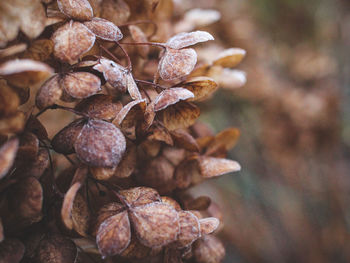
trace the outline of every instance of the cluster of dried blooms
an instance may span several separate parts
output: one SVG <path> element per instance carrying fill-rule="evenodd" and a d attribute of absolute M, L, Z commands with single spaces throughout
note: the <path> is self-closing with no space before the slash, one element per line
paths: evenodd
<path fill-rule="evenodd" d="M 197 52 L 190 46 L 215 39 L 208 32 L 198 31 L 179 33 L 170 37 L 172 0 L 123 1 L 119 0 L 71 0 L 44 1 L 5 0 L 0 2 L 0 60 L 0 180 L 0 262 L 183 262 L 214 263 L 223 260 L 225 251 L 221 241 L 211 234 L 218 229 L 223 216 L 217 205 L 205 196 L 193 197 L 186 190 L 208 178 L 240 170 L 239 163 L 225 158 L 239 137 L 239 131 L 232 127 L 215 135 L 202 123 L 196 122 L 201 112 L 195 102 L 209 98 L 219 86 L 212 78 L 201 76 L 200 72 L 209 72 L 235 66 L 244 58 L 244 50 L 230 49 L 210 63 L 197 67 Z M 44 123 L 39 120 L 48 110 L 67 111 L 75 116 L 71 123 L 60 129 L 51 140 Z M 69 166 L 62 166 L 55 160 L 60 157 L 66 158 Z"/>

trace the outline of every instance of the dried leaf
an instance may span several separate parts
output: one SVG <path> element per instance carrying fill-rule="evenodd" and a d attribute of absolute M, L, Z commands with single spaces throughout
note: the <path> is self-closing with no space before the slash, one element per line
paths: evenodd
<path fill-rule="evenodd" d="M 123 198 L 126 203 L 131 207 L 134 207 L 143 205 L 158 201 L 162 201 L 157 191 L 151 188 L 145 187 L 136 187 L 130 189 L 119 191 L 119 193 Z"/>
<path fill-rule="evenodd" d="M 72 73 L 69 73 L 65 75 L 62 81 L 62 85 L 65 90 L 68 94 L 74 98 L 80 99 L 89 97 L 95 94 L 101 90 L 101 82 L 99 78 L 93 74 L 86 72 L 76 72 Z"/>
<path fill-rule="evenodd" d="M 194 49 L 188 48 L 179 50 L 168 48 L 165 53 L 162 57 L 159 63 L 158 69 L 160 77 L 164 80 L 167 81 L 180 78 L 185 76 L 191 73 L 195 66 L 197 61 L 197 55 Z"/>
<path fill-rule="evenodd" d="M 4 119 L 0 119 L 0 134 L 16 133 L 22 131 L 24 127 L 25 123 L 25 116 L 23 112 L 18 111 L 18 112 L 15 113 L 9 116 Z"/>
<path fill-rule="evenodd" d="M 24 53 L 22 56 L 24 58 L 31 59 L 39 61 L 44 61 L 48 59 L 53 52 L 53 44 L 52 40 L 48 39 L 38 39 L 33 42 Z"/>
<path fill-rule="evenodd" d="M 233 172 L 240 171 L 241 167 L 240 166 L 236 161 L 220 158 L 219 158 L 203 156 L 198 159 L 198 160 L 201 173 L 204 178 L 209 178 L 222 175 L 228 173 Z"/>
<path fill-rule="evenodd" d="M 21 44 L 16 44 L 3 49 L 0 49 L 0 58 L 2 58 L 18 54 L 19 53 L 23 52 L 27 49 L 27 45 L 24 43 L 19 43 Z M 0 43 L 1 45 L 1 41 Z"/>
<path fill-rule="evenodd" d="M 194 98 L 194 94 L 190 91 L 186 89 L 180 88 L 170 88 L 172 89 L 167 89 L 162 91 L 156 98 L 154 102 L 154 111 L 156 112 L 164 109 L 171 105 L 175 104 L 181 100 L 186 100 L 192 98 Z"/>
<path fill-rule="evenodd" d="M 201 42 L 205 42 L 210 40 L 214 40 L 213 36 L 207 32 L 203 31 L 197 31 L 188 33 L 186 32 L 180 33 L 176 35 L 171 38 L 166 42 L 166 46 L 173 49 L 180 49 L 194 45 Z"/>
<path fill-rule="evenodd" d="M 214 139 L 207 147 L 205 154 L 208 155 L 213 155 L 223 150 L 224 150 L 225 153 L 236 145 L 237 142 L 240 135 L 240 131 L 236 128 L 229 128 L 222 131 L 216 135 Z"/>
<path fill-rule="evenodd" d="M 128 28 L 130 32 L 132 39 L 136 42 L 143 43 L 148 42 L 147 36 L 145 34 L 138 26 L 134 25 L 129 25 Z M 150 47 L 147 45 L 139 45 L 141 46 L 137 46 L 137 50 L 140 55 L 144 58 L 146 58 L 150 50 Z"/>
<path fill-rule="evenodd" d="M 75 198 L 73 204 L 72 210 L 71 212 L 74 230 L 79 234 L 86 237 L 89 229 L 90 214 L 87 202 L 83 197 L 83 196 L 78 193 Z"/>
<path fill-rule="evenodd" d="M 186 89 L 187 89 L 193 93 L 194 94 L 194 98 L 193 99 L 189 99 L 189 101 L 200 101 L 206 99 L 217 90 L 218 86 L 216 82 L 212 79 L 207 77 L 196 77 L 186 80 L 186 82 L 181 86 Z"/>
<path fill-rule="evenodd" d="M 200 173 L 197 161 L 194 159 L 186 159 L 177 166 L 174 173 L 174 177 L 176 184 L 177 187 L 181 189 L 185 189 L 189 187 L 193 181 L 193 178 L 197 178 L 200 177 Z"/>
<path fill-rule="evenodd" d="M 180 211 L 179 214 L 179 219 L 180 231 L 178 235 L 177 239 L 174 245 L 179 248 L 183 248 L 190 245 L 201 236 L 201 233 L 199 221 L 197 217 L 192 213 L 188 211 Z"/>
<path fill-rule="evenodd" d="M 152 247 L 163 246 L 168 244 L 176 240 L 179 230 L 179 216 L 177 211 L 172 207 L 166 204 L 159 202 L 155 202 L 145 205 L 136 207 L 131 210 L 130 215 L 137 236 L 141 243 L 148 247 Z"/>
<path fill-rule="evenodd" d="M 146 106 L 146 101 L 144 100 L 134 100 L 129 103 L 122 108 L 113 121 L 113 124 L 122 128 L 123 129 L 125 129 L 133 127 L 139 121 L 143 119 L 143 114 L 145 110 Z"/>
<path fill-rule="evenodd" d="M 98 120 L 90 120 L 83 128 L 74 145 L 78 158 L 83 162 L 91 166 L 106 167 L 113 167 L 117 166 L 121 159 L 125 151 L 126 147 L 126 143 L 125 138 L 122 132 L 112 124 L 104 121 Z"/>
<path fill-rule="evenodd" d="M 201 263 L 214 263 L 221 262 L 223 259 L 225 255 L 225 249 L 223 245 L 219 239 L 211 235 L 206 235 L 201 238 L 194 243 L 193 248 L 193 252 L 196 262 Z"/>
<path fill-rule="evenodd" d="M 95 226 L 93 230 L 93 235 L 96 236 L 98 231 L 99 226 L 107 219 L 110 217 L 115 215 L 125 210 L 125 208 L 122 204 L 114 202 L 113 203 L 109 203 L 101 207 L 102 208 L 98 211 L 98 215 L 97 218 L 94 223 Z"/>
<path fill-rule="evenodd" d="M 193 104 L 186 102 L 182 101 L 172 106 L 167 108 L 164 110 L 159 112 L 159 118 L 163 123 L 165 127 L 169 130 L 173 130 L 186 128 L 190 126 L 195 123 L 200 114 L 200 109 L 196 106 Z"/>
<path fill-rule="evenodd" d="M 55 31 L 51 39 L 54 43 L 54 55 L 61 60 L 72 64 L 77 61 L 79 57 L 80 57 L 91 49 L 95 41 L 95 35 L 87 27 L 82 24 L 78 22 L 73 22 L 72 20 Z"/>
<path fill-rule="evenodd" d="M 152 251 L 151 248 L 149 248 L 141 244 L 139 240 L 133 235 L 131 236 L 131 241 L 128 246 L 121 254 L 121 255 L 123 258 L 134 259 L 138 259 L 143 260 L 147 258 Z"/>
<path fill-rule="evenodd" d="M 28 164 L 28 162 L 33 162 L 35 159 L 38 153 L 39 149 L 39 141 L 37 137 L 33 134 L 29 132 L 24 132 L 20 137 L 20 141 L 18 150 L 17 152 L 16 161 L 20 163 L 21 164 Z"/>
<path fill-rule="evenodd" d="M 1 117 L 10 115 L 15 112 L 16 112 L 20 102 L 18 96 L 14 90 L 8 86 L 5 80 L 0 80 L 0 115 Z"/>
<path fill-rule="evenodd" d="M 0 148 L 0 179 L 4 177 L 12 166 L 15 159 L 18 148 L 19 142 L 20 141 L 16 138 L 7 142 L 3 145 Z"/>
<path fill-rule="evenodd" d="M 85 26 L 90 30 L 98 37 L 104 40 L 117 42 L 123 38 L 123 35 L 120 29 L 113 23 L 107 20 L 102 18 L 94 17 L 93 19 L 84 23 Z"/>
<path fill-rule="evenodd" d="M 72 230 L 74 226 L 74 222 L 72 218 L 72 212 L 74 201 L 78 192 L 82 185 L 82 183 L 80 182 L 75 182 L 69 189 L 65 195 L 62 206 L 61 213 L 62 220 L 65 226 L 70 230 Z"/>
<path fill-rule="evenodd" d="M 183 130 L 179 129 L 178 129 L 171 132 L 171 135 L 174 141 L 176 147 L 182 148 L 192 152 L 199 152 L 199 147 L 195 139 L 187 132 Z"/>
<path fill-rule="evenodd" d="M 168 130 L 162 126 L 156 124 L 148 131 L 149 133 L 148 137 L 147 135 L 147 140 L 154 141 L 164 142 L 165 143 L 172 146 L 174 145 L 172 138 Z"/>
<path fill-rule="evenodd" d="M 162 202 L 171 206 L 177 211 L 181 211 L 182 210 L 180 204 L 172 198 L 167 196 L 162 196 L 161 199 Z"/>
<path fill-rule="evenodd" d="M 41 86 L 36 95 L 36 101 L 35 99 L 36 106 L 40 109 L 50 106 L 54 104 L 59 100 L 62 95 L 62 88 L 60 87 L 59 80 L 59 75 L 55 75 L 50 78 Z"/>
<path fill-rule="evenodd" d="M 137 154 L 136 147 L 132 145 L 131 145 L 129 146 L 128 146 L 126 151 L 122 159 L 119 163 L 114 174 L 116 177 L 121 178 L 126 178 L 130 176 L 134 171 L 137 165 Z"/>
<path fill-rule="evenodd" d="M 116 25 L 120 25 L 126 22 L 130 16 L 130 9 L 128 5 L 126 4 L 124 0 L 104 0 L 102 3 L 101 17 L 102 17 L 110 21 Z"/>
<path fill-rule="evenodd" d="M 75 1 L 69 0 L 57 0 L 58 8 L 59 6 L 60 11 L 69 17 L 74 19 L 77 20 L 83 20 L 81 21 L 87 20 L 91 20 L 93 17 L 93 11 L 91 6 L 88 0 L 73 0 Z"/>
<path fill-rule="evenodd" d="M 78 137 L 82 129 L 86 122 L 84 119 L 77 119 L 64 128 L 55 135 L 51 142 L 51 144 L 54 150 L 59 153 L 66 154 L 70 154 L 75 152 L 74 145 L 74 144 Z"/>
<path fill-rule="evenodd" d="M 129 73 L 125 76 L 126 78 L 126 83 L 128 91 L 130 95 L 133 100 L 142 100 L 142 97 L 140 92 L 137 86 L 131 73 Z"/>
<path fill-rule="evenodd" d="M 47 149 L 40 148 L 34 162 L 32 163 L 28 166 L 24 167 L 24 170 L 22 174 L 24 176 L 32 176 L 38 179 L 42 176 L 44 172 L 47 168 L 49 165 L 49 156 L 47 150 Z"/>
<path fill-rule="evenodd" d="M 74 263 L 77 257 L 77 248 L 73 241 L 59 234 L 50 234 L 40 241 L 37 251 L 37 263 Z"/>
<path fill-rule="evenodd" d="M 242 49 L 238 48 L 229 48 L 231 49 L 227 49 L 220 53 L 217 58 L 213 61 L 213 65 L 215 66 L 219 66 L 227 68 L 232 68 L 236 66 L 242 61 L 246 54 L 246 51 Z"/>
<path fill-rule="evenodd" d="M 111 256 L 119 254 L 125 250 L 129 244 L 131 239 L 131 235 L 130 224 L 128 216 L 128 213 L 125 211 L 110 217 L 103 222 L 100 226 L 97 233 L 96 240 L 99 251 L 103 257 Z"/>
<path fill-rule="evenodd" d="M 217 81 L 218 85 L 223 88 L 232 90 L 235 89 L 239 88 L 245 85 L 247 81 L 246 73 L 243 71 L 239 70 L 235 70 L 227 68 L 222 68 L 218 69 L 214 65 L 214 68 L 213 66 L 207 75 L 211 77 Z"/>
<path fill-rule="evenodd" d="M 12 85 L 11 87 L 14 92 L 16 92 L 20 100 L 20 105 L 22 105 L 26 103 L 29 99 L 30 95 L 30 87 L 20 87 L 14 86 Z"/>
<path fill-rule="evenodd" d="M 30 1 L 30 3 L 27 2 L 25 7 L 21 11 L 18 15 L 20 19 L 20 27 L 22 32 L 26 34 L 29 38 L 35 38 L 39 36 L 43 31 L 46 25 L 46 15 L 45 10 L 43 6 L 39 0 L 33 0 L 35 1 Z"/>
<path fill-rule="evenodd" d="M 23 257 L 24 256 L 25 248 L 22 242 L 17 239 L 11 238 L 9 238 L 4 240 L 4 241 L 0 243 L 0 262 L 3 263 L 19 263 Z"/>
<path fill-rule="evenodd" d="M 208 217 L 210 218 L 204 218 L 199 220 L 201 232 L 202 235 L 207 235 L 213 233 L 218 227 L 220 223 L 220 222 L 217 218 L 213 217 Z"/>

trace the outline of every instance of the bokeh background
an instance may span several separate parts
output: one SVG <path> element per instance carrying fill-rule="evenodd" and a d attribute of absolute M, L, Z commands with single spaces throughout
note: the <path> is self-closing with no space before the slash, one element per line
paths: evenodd
<path fill-rule="evenodd" d="M 204 28 L 215 35 L 220 47 L 239 47 L 247 50 L 247 56 L 239 68 L 247 73 L 247 84 L 241 89 L 226 88 L 217 92 L 212 100 L 202 104 L 202 118 L 216 132 L 231 126 L 238 127 L 242 133 L 237 145 L 230 153 L 230 157 L 241 162 L 242 172 L 215 179 L 193 190 L 198 194 L 209 194 L 222 207 L 225 225 L 222 235 L 227 251 L 226 262 L 350 262 L 350 175 L 349 171 L 350 139 L 350 73 L 350 2 L 345 0 L 189 0 L 176 1 L 178 10 L 184 11 L 194 8 L 205 8 L 219 10 L 222 16 L 221 20 Z"/>

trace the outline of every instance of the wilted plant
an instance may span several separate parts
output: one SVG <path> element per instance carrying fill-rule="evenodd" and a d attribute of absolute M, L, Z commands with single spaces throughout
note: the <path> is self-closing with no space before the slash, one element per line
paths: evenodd
<path fill-rule="evenodd" d="M 230 49 L 210 64 L 195 68 L 198 54 L 189 46 L 215 39 L 208 32 L 198 31 L 177 34 L 166 41 L 148 42 L 148 32 L 158 33 L 153 38 L 166 38 L 157 32 L 159 17 L 171 10 L 172 0 L 135 1 L 111 0 L 93 1 L 81 0 L 33 1 L 30 5 L 21 0 L 0 2 L 1 19 L 0 45 L 5 47 L 0 54 L 3 63 L 0 67 L 0 135 L 0 199 L 1 222 L 0 233 L 0 262 L 98 262 L 102 260 L 109 262 L 221 262 L 225 253 L 222 243 L 210 234 L 218 228 L 221 218 L 217 209 L 207 209 L 217 205 L 205 196 L 195 198 L 184 191 L 205 179 L 240 170 L 239 163 L 224 158 L 239 138 L 239 131 L 233 127 L 214 135 L 202 124 L 196 121 L 201 112 L 195 102 L 209 98 L 218 87 L 213 79 L 201 76 L 200 71 L 210 71 L 211 67 L 233 67 L 243 59 L 244 51 L 237 49 Z M 50 140 L 45 127 L 38 119 L 47 111 L 55 109 L 73 113 L 77 118 L 63 128 Z M 29 86 L 41 85 L 34 96 L 37 112 L 31 105 L 34 100 L 29 95 Z M 63 155 L 70 163 L 70 167 L 62 167 L 54 160 Z M 139 19 L 127 23 L 129 17 Z M 28 110 L 23 111 L 25 102 Z M 127 37 L 131 42 L 123 41 Z"/>

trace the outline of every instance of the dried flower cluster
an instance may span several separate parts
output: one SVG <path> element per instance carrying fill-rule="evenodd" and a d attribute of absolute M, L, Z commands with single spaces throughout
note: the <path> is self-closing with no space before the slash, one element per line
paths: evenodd
<path fill-rule="evenodd" d="M 167 37 L 165 25 L 170 25 L 172 1 L 168 0 L 90 0 L 32 0 L 2 0 L 0 6 L 0 55 L 0 183 L 0 262 L 186 262 L 213 263 L 222 261 L 225 253 L 222 242 L 211 234 L 219 227 L 222 215 L 217 205 L 206 196 L 192 197 L 186 190 L 208 178 L 240 170 L 239 163 L 225 158 L 227 153 L 235 144 L 239 136 L 238 129 L 230 128 L 215 135 L 202 123 L 196 122 L 201 112 L 195 102 L 208 99 L 219 87 L 212 78 L 202 77 L 213 69 L 235 67 L 246 53 L 239 49 L 229 49 L 212 62 L 196 68 L 198 53 L 190 46 L 215 39 L 206 31 L 184 32 Z M 60 130 L 50 139 L 45 125 L 39 119 L 49 110 L 61 110 L 71 112 L 76 118 Z M 59 166 L 58 157 L 64 157 L 70 162 L 69 166 Z M 148 39 L 160 40 L 151 43 Z"/>

